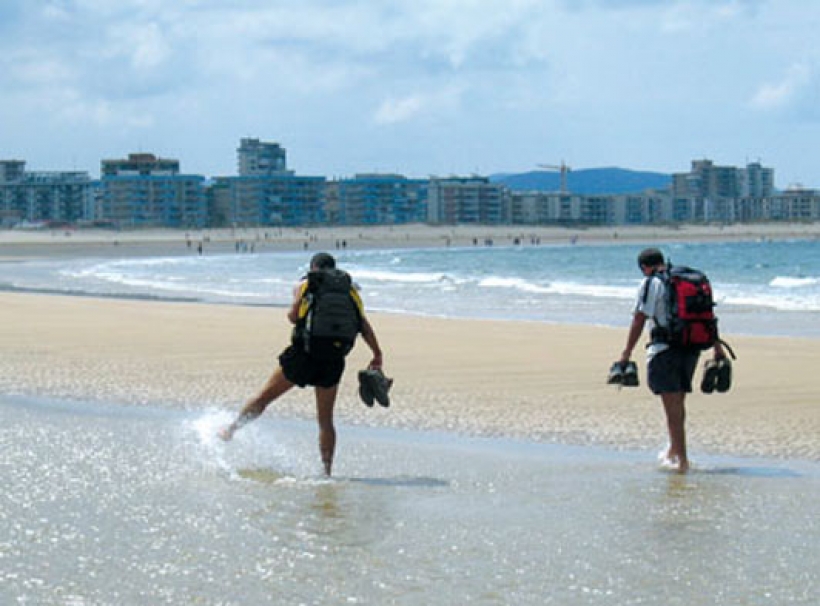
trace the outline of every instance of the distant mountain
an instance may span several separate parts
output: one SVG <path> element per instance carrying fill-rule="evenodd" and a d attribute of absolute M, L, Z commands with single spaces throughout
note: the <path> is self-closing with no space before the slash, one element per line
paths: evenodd
<path fill-rule="evenodd" d="M 572 193 L 589 195 L 604 194 L 636 193 L 651 189 L 662 189 L 669 186 L 672 179 L 671 175 L 662 173 L 631 170 L 612 167 L 573 170 L 567 173 L 567 189 Z M 497 174 L 489 176 L 492 182 L 502 183 L 512 190 L 519 191 L 560 191 L 560 172 L 543 170 L 514 174 Z"/>

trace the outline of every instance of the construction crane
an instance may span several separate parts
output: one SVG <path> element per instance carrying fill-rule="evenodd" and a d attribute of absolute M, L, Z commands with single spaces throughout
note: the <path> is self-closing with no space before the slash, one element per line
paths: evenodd
<path fill-rule="evenodd" d="M 567 175 L 572 169 L 562 160 L 561 164 L 557 165 L 539 164 L 538 167 L 547 170 L 553 170 L 560 171 L 560 192 L 563 194 L 568 193 L 567 184 Z"/>

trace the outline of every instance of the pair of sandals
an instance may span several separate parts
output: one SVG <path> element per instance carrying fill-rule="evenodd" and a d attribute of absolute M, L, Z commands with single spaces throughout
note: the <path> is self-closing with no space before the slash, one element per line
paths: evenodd
<path fill-rule="evenodd" d="M 638 371 L 636 363 L 632 361 L 624 363 L 617 361 L 612 364 L 608 376 L 607 383 L 630 387 L 634 387 L 639 385 Z"/>
<path fill-rule="evenodd" d="M 725 393 L 731 388 L 732 378 L 732 368 L 731 361 L 726 358 L 708 360 L 705 362 L 701 384 L 701 390 L 703 393 L 710 394 L 714 391 L 721 393 Z"/>
<path fill-rule="evenodd" d="M 379 403 L 379 405 L 386 408 L 390 406 L 389 392 L 394 380 L 385 376 L 381 369 L 369 368 L 358 372 L 359 389 L 359 394 L 362 401 L 367 407 L 374 407 L 374 401 Z"/>

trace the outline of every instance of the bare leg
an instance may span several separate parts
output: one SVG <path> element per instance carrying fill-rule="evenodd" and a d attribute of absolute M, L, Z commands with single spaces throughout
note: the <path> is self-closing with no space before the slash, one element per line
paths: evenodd
<path fill-rule="evenodd" d="M 687 453 L 685 433 L 685 400 L 686 394 L 682 392 L 660 394 L 666 414 L 670 446 L 667 454 L 668 460 L 677 461 L 679 471 L 684 472 L 689 469 L 689 465 Z"/>
<path fill-rule="evenodd" d="M 336 435 L 333 419 L 334 408 L 337 395 L 338 385 L 328 388 L 316 387 L 315 390 L 317 409 L 317 417 L 319 428 L 319 440 L 320 452 L 326 475 L 330 477 L 335 449 Z"/>
<path fill-rule="evenodd" d="M 234 422 L 219 431 L 219 437 L 226 441 L 230 440 L 238 429 L 260 416 L 271 402 L 292 388 L 294 384 L 289 381 L 283 373 L 281 367 L 277 367 L 261 391 L 247 402 Z"/>

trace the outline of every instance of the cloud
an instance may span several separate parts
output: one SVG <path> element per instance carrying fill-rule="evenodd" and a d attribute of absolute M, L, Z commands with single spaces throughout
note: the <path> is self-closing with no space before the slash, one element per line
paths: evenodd
<path fill-rule="evenodd" d="M 166 38 L 158 24 L 154 22 L 143 24 L 126 24 L 112 28 L 108 35 L 112 42 L 109 48 L 115 48 L 117 53 L 128 57 L 131 67 L 138 71 L 150 71 L 161 67 L 170 54 L 170 45 L 166 42 Z"/>
<path fill-rule="evenodd" d="M 432 92 L 418 92 L 400 97 L 389 97 L 380 103 L 373 116 L 373 122 L 377 125 L 382 126 L 414 121 L 422 118 L 441 119 L 451 115 L 459 110 L 465 91 L 465 86 L 457 83 L 453 83 Z"/>
<path fill-rule="evenodd" d="M 753 108 L 766 111 L 777 110 L 785 110 L 801 103 L 807 92 L 816 87 L 816 74 L 810 65 L 801 62 L 790 66 L 784 75 L 779 81 L 772 83 L 766 83 L 760 86 L 753 96 L 750 103 Z M 814 99 L 815 104 L 818 99 Z"/>
<path fill-rule="evenodd" d="M 374 119 L 375 123 L 381 125 L 392 124 L 409 120 L 419 113 L 423 108 L 424 104 L 423 100 L 418 96 L 411 96 L 400 99 L 386 99 L 377 110 Z"/>
<path fill-rule="evenodd" d="M 67 153 L 82 139 L 85 154 L 133 145 L 173 146 L 185 164 L 213 175 L 233 171 L 235 140 L 242 136 L 272 137 L 291 150 L 295 168 L 320 174 L 354 172 L 378 159 L 395 170 L 421 174 L 503 165 L 532 165 L 535 154 L 563 158 L 577 166 L 604 159 L 658 168 L 685 166 L 690 157 L 680 144 L 648 153 L 671 129 L 692 131 L 692 148 L 716 156 L 726 149 L 757 149 L 764 142 L 783 135 L 786 116 L 794 130 L 788 138 L 813 144 L 818 134 L 804 126 L 817 123 L 820 57 L 812 58 L 811 38 L 820 26 L 820 10 L 800 0 L 507 0 L 502 7 L 497 0 L 298 0 L 174 0 L 3 0 L 0 4 L 0 110 L 15 120 L 0 122 L 0 154 L 18 155 L 22 145 L 41 154 Z M 359 137 L 355 153 L 338 153 Z M 807 154 L 800 154 L 795 162 L 809 162 Z"/>

